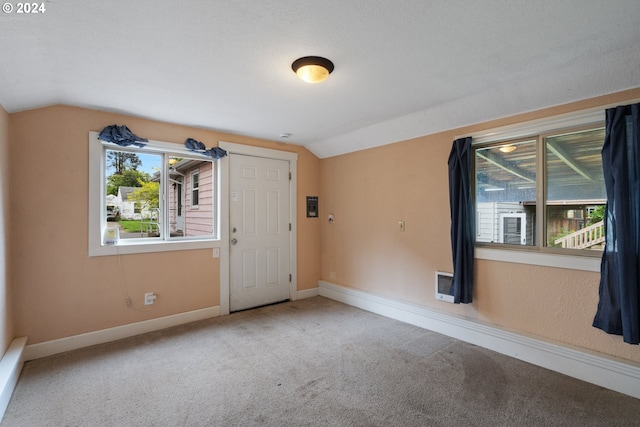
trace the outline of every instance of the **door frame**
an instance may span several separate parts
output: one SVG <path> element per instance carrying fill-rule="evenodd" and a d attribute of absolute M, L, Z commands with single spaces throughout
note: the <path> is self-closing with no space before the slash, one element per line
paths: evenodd
<path fill-rule="evenodd" d="M 527 222 L 526 213 L 499 213 L 499 243 L 504 243 L 504 218 L 521 218 L 520 245 L 526 245 L 527 229 Z"/>
<path fill-rule="evenodd" d="M 228 142 L 220 141 L 219 147 L 226 150 L 228 154 L 236 154 L 288 161 L 291 178 L 289 182 L 290 211 L 291 231 L 289 237 L 290 259 L 290 271 L 291 277 L 289 293 L 290 300 L 295 300 L 297 293 L 297 252 L 296 248 L 297 236 L 297 207 L 296 203 L 297 197 L 297 162 L 298 154 L 289 152 L 258 147 Z M 230 179 L 229 156 L 225 156 L 220 161 L 219 166 L 218 193 L 220 197 L 220 215 L 219 226 L 221 243 L 220 248 L 220 314 L 225 315 L 230 313 L 230 246 L 229 241 L 230 237 L 229 222 Z"/>

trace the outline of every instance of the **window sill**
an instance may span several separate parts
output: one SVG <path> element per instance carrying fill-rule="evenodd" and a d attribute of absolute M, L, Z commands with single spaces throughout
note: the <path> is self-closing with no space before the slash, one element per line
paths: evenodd
<path fill-rule="evenodd" d="M 106 256 L 130 254 L 149 253 L 190 250 L 218 248 L 221 246 L 220 240 L 165 241 L 154 241 L 142 242 L 138 241 L 132 242 L 128 242 L 125 240 L 116 245 L 102 245 L 89 247 L 89 257 L 100 256 Z"/>
<path fill-rule="evenodd" d="M 600 272 L 601 257 L 570 255 L 561 255 L 554 253 L 532 252 L 534 251 L 500 249 L 484 247 L 475 247 L 475 259 L 477 259 L 534 265 L 597 272 Z"/>

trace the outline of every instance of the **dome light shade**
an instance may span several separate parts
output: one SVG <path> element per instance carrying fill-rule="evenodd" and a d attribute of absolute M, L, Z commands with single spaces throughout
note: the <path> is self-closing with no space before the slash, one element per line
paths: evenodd
<path fill-rule="evenodd" d="M 306 56 L 298 59 L 292 63 L 292 68 L 299 78 L 308 83 L 318 83 L 326 79 L 334 69 L 334 64 L 329 60 L 325 58 L 314 56 Z"/>
<path fill-rule="evenodd" d="M 516 145 L 507 145 L 500 147 L 499 150 L 504 153 L 509 153 L 514 151 L 518 148 L 517 147 Z"/>

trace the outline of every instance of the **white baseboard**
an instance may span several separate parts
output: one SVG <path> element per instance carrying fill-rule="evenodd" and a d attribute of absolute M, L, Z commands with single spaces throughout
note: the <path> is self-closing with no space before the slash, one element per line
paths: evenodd
<path fill-rule="evenodd" d="M 296 296 L 296 300 L 313 297 L 319 295 L 319 288 L 315 287 L 317 288 L 312 288 L 304 290 L 298 291 L 297 290 Z"/>
<path fill-rule="evenodd" d="M 421 306 L 374 295 L 366 292 L 349 288 L 324 281 L 319 281 L 319 295 L 378 314 L 443 334 L 467 342 L 597 385 L 640 399 L 640 365 L 629 361 L 624 361 L 605 355 L 565 345 L 518 334 L 495 327 L 444 313 Z"/>
<path fill-rule="evenodd" d="M 32 360 L 80 348 L 112 341 L 187 323 L 208 318 L 220 316 L 220 306 L 211 307 L 149 320 L 78 335 L 63 338 L 36 344 L 28 345 L 25 350 L 24 357 L 25 361 Z"/>
<path fill-rule="evenodd" d="M 27 337 L 21 337 L 13 340 L 4 355 L 0 361 L 0 420 L 2 420 L 18 380 L 23 364 L 23 353 L 27 341 Z"/>

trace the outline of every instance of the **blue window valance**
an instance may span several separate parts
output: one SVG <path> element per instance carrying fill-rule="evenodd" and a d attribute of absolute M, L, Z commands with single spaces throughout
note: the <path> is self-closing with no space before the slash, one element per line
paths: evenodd
<path fill-rule="evenodd" d="M 202 154 L 206 155 L 214 159 L 219 159 L 227 155 L 226 151 L 218 147 L 212 147 L 211 149 L 207 149 L 203 143 L 192 138 L 188 138 L 185 142 L 185 146 L 190 150 Z"/>
<path fill-rule="evenodd" d="M 139 147 L 144 147 L 148 141 L 148 139 L 140 137 L 132 133 L 126 125 L 119 126 L 114 124 L 115 125 L 106 126 L 100 133 L 98 137 L 101 140 L 117 144 L 118 145 L 124 147 L 132 145 Z"/>

